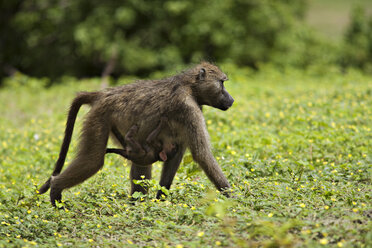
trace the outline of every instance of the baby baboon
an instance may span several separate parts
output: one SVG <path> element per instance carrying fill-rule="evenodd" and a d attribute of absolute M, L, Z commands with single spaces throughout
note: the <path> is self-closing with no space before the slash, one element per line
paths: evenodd
<path fill-rule="evenodd" d="M 120 144 L 125 148 L 123 149 L 107 148 L 105 153 L 115 153 L 120 155 L 128 159 L 137 164 L 142 165 L 148 165 L 160 160 L 162 161 L 166 161 L 168 157 L 173 155 L 176 151 L 176 146 L 170 142 L 162 144 L 159 140 L 155 140 L 161 130 L 161 129 L 165 127 L 167 121 L 167 117 L 162 117 L 159 124 L 150 134 L 146 139 L 146 142 L 142 147 L 136 139 L 136 136 L 138 132 L 138 125 L 135 125 L 130 128 L 124 139 L 120 138 L 122 140 L 124 140 L 124 144 Z M 114 131 L 115 137 L 122 136 L 119 131 Z"/>
<path fill-rule="evenodd" d="M 160 80 L 141 80 L 131 84 L 105 89 L 99 92 L 81 93 L 74 99 L 67 120 L 65 134 L 59 157 L 51 177 L 39 190 L 40 195 L 51 188 L 50 199 L 53 205 L 62 198 L 62 191 L 83 182 L 103 167 L 109 133 L 120 146 L 124 141 L 114 133 L 128 133 L 129 129 L 138 123 L 141 123 L 135 138 L 139 144 L 146 144 L 146 140 L 156 127 L 155 123 L 159 123 L 162 117 L 168 118 L 167 125 L 161 128 L 154 141 L 163 144 L 174 144 L 177 148 L 175 153 L 168 156 L 164 163 L 160 181 L 160 185 L 169 189 L 181 161 L 186 148 L 189 148 L 195 161 L 199 164 L 209 178 L 219 190 L 223 191 L 231 186 L 230 185 L 212 154 L 207 130 L 202 110 L 202 105 L 208 105 L 225 111 L 232 106 L 234 100 L 224 87 L 224 81 L 228 80 L 227 76 L 215 65 L 204 62 L 193 68 L 172 77 Z M 85 119 L 76 157 L 62 173 L 61 172 L 70 142 L 77 113 L 82 104 L 90 104 L 91 108 Z M 144 175 L 146 179 L 151 178 L 151 164 L 143 165 L 133 162 L 130 173 L 131 183 L 131 193 L 138 191 L 146 193 L 146 189 L 133 183 L 133 179 L 140 180 Z M 163 193 L 159 191 L 157 197 Z"/>

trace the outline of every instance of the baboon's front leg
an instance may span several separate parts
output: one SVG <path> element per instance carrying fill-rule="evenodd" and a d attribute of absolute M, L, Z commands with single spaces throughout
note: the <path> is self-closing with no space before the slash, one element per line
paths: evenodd
<path fill-rule="evenodd" d="M 170 189 L 170 187 L 173 181 L 175 175 L 178 169 L 183 157 L 185 151 L 185 147 L 178 146 L 178 150 L 176 154 L 170 159 L 164 162 L 160 182 L 160 186 Z M 157 193 L 157 199 L 160 199 L 163 194 L 164 194 L 160 189 Z"/>
<path fill-rule="evenodd" d="M 209 135 L 207 129 L 205 125 L 204 117 L 202 115 L 201 111 L 199 112 L 194 112 L 193 118 L 191 118 L 186 124 L 186 129 L 189 134 L 185 136 L 188 138 L 188 144 L 194 160 L 199 164 L 208 177 L 216 187 L 219 190 L 223 192 L 227 195 L 229 194 L 225 190 L 231 187 L 221 168 L 215 159 L 211 151 L 211 147 L 209 141 Z"/>

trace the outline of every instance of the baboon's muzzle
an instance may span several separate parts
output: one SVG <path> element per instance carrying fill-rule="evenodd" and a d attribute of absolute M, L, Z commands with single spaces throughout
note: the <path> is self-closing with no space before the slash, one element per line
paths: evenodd
<path fill-rule="evenodd" d="M 234 100 L 231 95 L 228 95 L 227 99 L 224 99 L 224 102 L 223 100 L 219 108 L 220 109 L 224 111 L 225 111 L 231 107 L 233 105 L 234 101 Z"/>

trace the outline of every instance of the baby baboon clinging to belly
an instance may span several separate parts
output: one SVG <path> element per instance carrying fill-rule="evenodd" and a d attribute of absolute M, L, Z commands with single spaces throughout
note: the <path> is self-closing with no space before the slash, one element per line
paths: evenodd
<path fill-rule="evenodd" d="M 137 164 L 142 165 L 148 165 L 160 160 L 165 162 L 168 158 L 168 156 L 172 157 L 177 151 L 176 145 L 169 140 L 156 140 L 162 128 L 167 124 L 168 118 L 162 117 L 158 125 L 149 135 L 146 139 L 146 141 L 142 146 L 138 141 L 136 136 L 138 132 L 138 125 L 133 125 L 123 139 L 122 134 L 115 128 L 113 128 L 113 133 L 118 139 L 118 140 L 122 145 L 124 149 L 108 148 L 106 149 L 106 153 L 115 153 L 120 155 L 128 159 Z"/>

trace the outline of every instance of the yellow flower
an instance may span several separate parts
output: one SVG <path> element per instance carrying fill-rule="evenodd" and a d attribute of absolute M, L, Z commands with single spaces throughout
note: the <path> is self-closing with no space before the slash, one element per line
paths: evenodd
<path fill-rule="evenodd" d="M 330 207 L 326 205 L 325 207 L 324 205 L 324 209 L 328 210 L 329 208 Z"/>
<path fill-rule="evenodd" d="M 357 208 L 353 208 L 352 211 L 356 213 L 359 211 Z"/>
<path fill-rule="evenodd" d="M 218 247 L 219 245 L 220 247 L 221 243 L 220 241 L 216 241 L 215 243 Z"/>
<path fill-rule="evenodd" d="M 202 231 L 200 232 L 198 232 L 197 235 L 198 237 L 202 237 L 204 234 L 204 232 Z"/>
<path fill-rule="evenodd" d="M 302 208 L 305 208 L 307 206 L 303 203 L 302 202 L 299 206 Z"/>
<path fill-rule="evenodd" d="M 268 216 L 269 218 L 273 217 L 274 214 L 273 213 L 269 213 Z"/>
<path fill-rule="evenodd" d="M 183 248 L 183 245 L 182 244 L 178 244 L 177 246 L 176 244 L 176 248 Z"/>
<path fill-rule="evenodd" d="M 339 247 L 343 247 L 343 243 L 342 242 L 338 242 L 337 245 Z"/>
<path fill-rule="evenodd" d="M 129 244 L 133 244 L 133 242 L 132 241 L 128 239 L 127 241 Z"/>
<path fill-rule="evenodd" d="M 319 243 L 323 245 L 327 245 L 328 244 L 328 240 L 325 238 L 322 239 L 321 240 L 320 238 Z"/>

